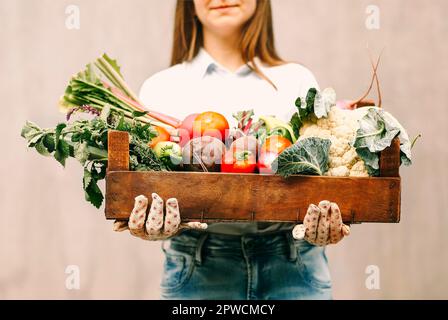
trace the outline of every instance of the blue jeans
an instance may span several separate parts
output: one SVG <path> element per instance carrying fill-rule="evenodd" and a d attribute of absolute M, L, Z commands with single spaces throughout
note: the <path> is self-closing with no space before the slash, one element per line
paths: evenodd
<path fill-rule="evenodd" d="M 272 234 L 235 236 L 188 230 L 171 239 L 161 243 L 165 256 L 164 271 L 161 286 L 161 299 L 208 299 L 212 300 L 225 299 L 251 300 L 278 299 L 332 299 L 331 283 L 325 248 L 313 246 L 304 240 L 294 240 L 290 232 L 277 232 Z"/>

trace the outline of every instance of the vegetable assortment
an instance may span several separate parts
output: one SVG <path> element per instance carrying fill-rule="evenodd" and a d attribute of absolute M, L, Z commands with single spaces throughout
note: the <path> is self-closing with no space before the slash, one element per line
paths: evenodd
<path fill-rule="evenodd" d="M 86 200 L 98 208 L 102 204 L 104 196 L 97 183 L 105 178 L 107 165 L 107 142 L 109 129 L 129 132 L 130 160 L 130 170 L 145 171 L 181 170 L 207 172 L 278 174 L 286 178 L 295 174 L 366 177 L 379 175 L 379 153 L 390 145 L 395 136 L 400 139 L 402 164 L 411 165 L 411 142 L 405 130 L 393 116 L 378 107 L 356 108 L 362 101 L 342 103 L 336 101 L 336 92 L 330 88 L 320 91 L 311 87 L 305 97 L 300 97 L 291 103 L 296 112 L 288 122 L 270 115 L 260 115 L 257 119 L 253 110 L 240 111 L 233 115 L 237 123 L 231 129 L 227 118 L 214 111 L 190 114 L 183 121 L 146 108 L 125 82 L 118 63 L 105 54 L 71 78 L 59 105 L 66 114 L 66 121 L 53 128 L 44 129 L 31 122 L 25 123 L 21 134 L 26 140 L 28 145 L 44 156 L 51 156 L 64 166 L 68 158 L 72 157 L 79 161 L 83 168 L 83 185 Z M 89 114 L 89 119 L 72 119 L 80 113 Z M 374 68 L 374 78 L 376 74 L 377 64 Z"/>
<path fill-rule="evenodd" d="M 411 165 L 411 144 L 407 132 L 395 118 L 389 113 L 378 107 L 366 107 L 352 110 L 339 108 L 336 104 L 335 97 L 332 90 L 324 90 L 318 99 L 326 101 L 325 108 L 320 107 L 319 117 L 312 108 L 306 115 L 306 119 L 300 118 L 299 140 L 314 137 L 330 140 L 331 144 L 329 148 L 329 168 L 324 174 L 330 176 L 342 176 L 365 177 L 379 175 L 379 158 L 380 152 L 391 145 L 393 138 L 399 137 L 401 146 L 401 162 L 405 165 Z M 315 90 L 310 89 L 308 96 Z M 291 121 L 297 118 L 295 114 Z M 331 97 L 326 97 L 327 93 Z"/>
<path fill-rule="evenodd" d="M 401 155 L 401 163 L 405 165 L 411 165 L 411 149 L 413 145 L 405 129 L 392 115 L 381 108 L 382 100 L 377 71 L 381 55 L 375 65 L 371 59 L 373 73 L 369 89 L 357 100 L 344 100 L 336 101 L 336 92 L 330 87 L 320 92 L 314 88 L 309 89 L 306 97 L 300 97 L 294 102 L 297 110 L 291 118 L 290 123 L 300 142 L 312 138 L 326 139 L 330 144 L 326 144 L 327 148 L 312 147 L 317 154 L 328 153 L 328 168 L 323 171 L 314 171 L 318 174 L 330 176 L 341 176 L 364 177 L 379 175 L 379 160 L 380 152 L 391 145 L 394 138 L 398 137 L 400 141 Z M 364 100 L 372 90 L 375 79 L 378 93 L 378 107 L 375 107 L 375 102 L 368 100 Z M 291 170 L 286 172 L 278 171 L 283 175 L 291 174 Z M 302 173 L 298 168 L 293 173 Z M 284 157 L 279 157 L 279 164 L 280 160 Z"/>

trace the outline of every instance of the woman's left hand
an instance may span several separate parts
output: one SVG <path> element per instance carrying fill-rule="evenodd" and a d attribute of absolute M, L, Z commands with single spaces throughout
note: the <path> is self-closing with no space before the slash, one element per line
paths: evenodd
<path fill-rule="evenodd" d="M 318 206 L 311 204 L 308 208 L 303 224 L 296 225 L 292 231 L 293 237 L 296 239 L 303 239 L 312 244 L 319 246 L 324 246 L 330 244 L 337 244 L 344 236 L 348 236 L 350 233 L 350 227 L 344 224 L 343 224 L 340 210 L 337 204 L 326 200 L 320 202 Z"/>

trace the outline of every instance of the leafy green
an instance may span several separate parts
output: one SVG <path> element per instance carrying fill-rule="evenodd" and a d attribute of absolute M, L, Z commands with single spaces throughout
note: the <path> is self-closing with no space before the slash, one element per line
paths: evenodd
<path fill-rule="evenodd" d="M 61 123 L 56 126 L 55 131 L 55 147 L 56 151 L 54 155 L 55 159 L 59 162 L 64 166 L 65 166 L 65 162 L 66 160 L 69 156 L 70 151 L 69 146 L 66 141 L 65 141 L 59 137 L 61 137 L 62 130 L 66 127 L 66 123 Z"/>
<path fill-rule="evenodd" d="M 331 107 L 335 105 L 336 101 L 336 94 L 333 88 L 326 88 L 321 92 L 314 88 L 310 88 L 307 93 L 306 98 L 298 97 L 295 102 L 295 106 L 297 107 L 297 111 L 292 116 L 290 120 L 290 124 L 296 137 L 298 137 L 300 128 L 304 123 L 312 118 L 316 118 L 319 119 L 323 117 L 327 117 L 329 111 Z"/>
<path fill-rule="evenodd" d="M 118 64 L 117 60 L 110 58 L 105 52 L 102 57 L 119 75 L 119 76 L 123 77 L 121 73 L 121 69 L 119 65 Z"/>
<path fill-rule="evenodd" d="M 74 145 L 74 158 L 75 158 L 82 164 L 83 164 L 88 160 L 89 156 L 88 145 L 86 141 L 82 142 L 75 142 Z"/>
<path fill-rule="evenodd" d="M 369 151 L 373 153 L 381 151 L 390 146 L 393 139 L 397 136 L 400 131 L 399 128 L 386 121 L 381 111 L 371 109 L 359 122 L 359 128 L 356 134 L 356 139 L 354 145 L 355 148 L 368 148 Z"/>
<path fill-rule="evenodd" d="M 62 110 L 66 112 L 67 123 L 60 123 L 55 128 L 42 129 L 32 122 L 28 122 L 24 125 L 21 134 L 27 141 L 28 147 L 33 148 L 42 155 L 54 157 L 64 167 L 69 156 L 77 159 L 84 168 L 83 185 L 86 200 L 98 208 L 103 200 L 103 195 L 98 185 L 98 181 L 105 178 L 107 165 L 107 142 L 109 130 L 127 131 L 130 136 L 130 165 L 132 170 L 168 170 L 147 144 L 158 133 L 152 128 L 153 120 L 143 108 L 137 97 L 125 82 L 117 61 L 111 58 L 107 54 L 103 54 L 71 78 L 59 103 Z M 69 122 L 71 116 L 78 112 L 86 113 L 96 116 L 90 120 L 80 120 Z"/>
<path fill-rule="evenodd" d="M 295 102 L 295 106 L 296 106 L 298 111 L 293 115 L 298 126 L 300 129 L 300 127 L 304 121 L 305 122 L 312 113 L 313 113 L 314 109 L 314 100 L 317 93 L 317 89 L 313 88 L 310 88 L 305 98 L 298 97 Z"/>
<path fill-rule="evenodd" d="M 30 146 L 34 146 L 34 145 L 36 141 L 37 140 L 41 139 L 42 135 L 42 133 L 39 127 L 33 123 L 31 122 L 27 122 L 25 126 L 23 128 L 21 132 L 21 136 L 25 138 L 28 142 Z"/>
<path fill-rule="evenodd" d="M 147 112 L 143 111 L 136 95 L 128 86 L 125 82 L 122 75 L 117 61 L 104 54 L 94 61 L 86 65 L 85 69 L 79 72 L 72 77 L 59 103 L 62 109 L 67 111 L 68 118 L 75 112 L 88 112 L 92 113 L 99 112 L 104 108 L 107 107 L 116 112 L 122 112 L 126 118 L 131 119 L 138 117 L 142 117 L 140 121 L 149 123 L 151 119 L 147 116 Z"/>
<path fill-rule="evenodd" d="M 327 139 L 323 139 L 315 137 L 311 137 L 299 141 L 282 152 L 274 162 L 273 161 L 272 167 L 277 169 L 277 174 L 278 174 L 284 177 L 288 177 L 294 174 L 323 175 L 328 170 L 329 152 L 331 141 Z"/>
<path fill-rule="evenodd" d="M 373 107 L 359 112 L 366 112 L 364 116 L 358 121 L 359 125 L 353 145 L 359 157 L 363 160 L 370 176 L 379 176 L 379 162 L 380 152 L 391 145 L 393 139 L 398 137 L 400 141 L 400 156 L 402 165 L 411 165 L 411 143 L 405 130 L 393 116 L 381 109 Z"/>
<path fill-rule="evenodd" d="M 298 112 L 294 113 L 290 120 L 290 124 L 292 129 L 295 136 L 295 137 L 299 137 L 300 135 L 300 129 L 303 123 L 302 122 L 298 114 Z"/>
<path fill-rule="evenodd" d="M 145 111 L 133 111 L 132 114 L 133 117 L 138 118 L 136 117 L 141 117 L 147 114 L 149 112 Z"/>
<path fill-rule="evenodd" d="M 90 120 L 79 120 L 72 122 L 59 124 L 54 128 L 43 129 L 31 122 L 26 122 L 20 134 L 27 140 L 29 147 L 33 147 L 41 154 L 45 156 L 53 156 L 61 165 L 65 166 L 67 158 L 72 157 L 78 160 L 84 168 L 83 183 L 83 188 L 85 192 L 85 199 L 99 209 L 104 198 L 101 190 L 98 185 L 99 181 L 105 178 L 107 166 L 107 136 L 109 130 L 118 130 L 130 132 L 130 154 L 131 170 L 152 170 L 156 171 L 167 170 L 165 166 L 147 144 L 156 134 L 151 126 L 136 120 L 125 119 L 122 113 L 112 112 L 109 108 L 105 108 L 101 115 L 97 116 Z"/>
<path fill-rule="evenodd" d="M 60 140 L 57 144 L 56 151 L 54 154 L 54 158 L 64 166 L 65 166 L 66 159 L 70 156 L 70 149 L 69 145 L 66 141 L 62 140 Z"/>
<path fill-rule="evenodd" d="M 55 151 L 55 139 L 54 134 L 48 133 L 42 139 L 43 144 L 47 150 L 48 153 L 50 154 Z"/>
<path fill-rule="evenodd" d="M 134 136 L 131 136 L 131 141 L 130 160 L 130 164 L 131 170 L 136 171 L 162 171 L 169 170 L 156 155 L 152 149 L 148 145 L 140 139 Z"/>
<path fill-rule="evenodd" d="M 314 112 L 315 116 L 319 119 L 323 117 L 327 117 L 328 114 L 330 110 L 330 108 L 336 104 L 336 93 L 334 89 L 332 88 L 327 88 L 320 92 L 317 92 L 314 99 Z"/>
<path fill-rule="evenodd" d="M 48 150 L 44 144 L 44 140 L 42 139 L 40 139 L 38 143 L 35 144 L 35 148 L 41 155 L 46 156 L 50 156 L 51 154 Z"/>
<path fill-rule="evenodd" d="M 368 172 L 369 176 L 379 176 L 379 156 L 377 153 L 373 153 L 368 150 L 368 148 L 356 148 L 356 151 L 358 155 L 364 162 L 364 164 Z"/>
<path fill-rule="evenodd" d="M 100 207 L 104 198 L 101 190 L 98 186 L 97 182 L 105 177 L 105 170 L 106 166 L 94 162 L 90 164 L 90 169 L 86 168 L 84 170 L 83 182 L 83 186 L 85 194 L 85 200 L 93 204 L 96 208 Z"/>
<path fill-rule="evenodd" d="M 317 90 L 316 88 L 310 88 L 308 92 L 307 93 L 305 100 L 306 109 L 307 113 L 313 112 L 314 110 L 314 101 L 318 91 Z M 301 116 L 302 118 L 302 114 L 300 114 Z"/>

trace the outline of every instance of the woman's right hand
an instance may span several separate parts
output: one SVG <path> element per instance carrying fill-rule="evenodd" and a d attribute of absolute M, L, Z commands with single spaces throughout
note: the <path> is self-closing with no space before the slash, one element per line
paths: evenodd
<path fill-rule="evenodd" d="M 153 193 L 151 206 L 149 212 L 147 211 L 148 203 L 148 199 L 142 195 L 136 196 L 133 210 L 128 221 L 114 221 L 114 231 L 120 232 L 128 229 L 132 235 L 140 238 L 146 240 L 154 241 L 159 240 L 164 240 L 172 237 L 179 233 L 182 229 L 197 229 L 202 230 L 208 228 L 206 223 L 195 222 L 181 223 L 178 203 L 176 198 L 171 198 L 166 201 L 166 213 L 164 213 L 163 206 L 163 199 L 155 193 Z"/>

